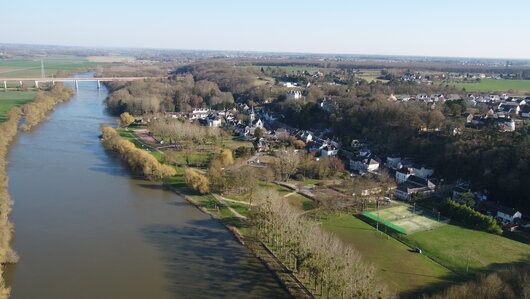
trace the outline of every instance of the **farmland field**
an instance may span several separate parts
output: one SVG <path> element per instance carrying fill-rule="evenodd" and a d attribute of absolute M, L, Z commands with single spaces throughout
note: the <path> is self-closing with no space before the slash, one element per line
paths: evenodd
<path fill-rule="evenodd" d="M 519 94 L 530 93 L 530 80 L 513 80 L 491 79 L 481 79 L 480 83 L 458 83 L 452 84 L 458 87 L 463 88 L 470 92 L 492 92 L 497 91 L 502 92 L 506 92 L 510 91 Z"/>
<path fill-rule="evenodd" d="M 41 57 L 36 57 L 34 58 L 0 59 L 0 77 L 4 78 L 29 77 L 41 77 Z M 60 70 L 73 70 L 82 68 L 93 67 L 99 65 L 105 64 L 105 62 L 95 62 L 89 61 L 86 57 L 68 56 L 52 56 L 42 57 L 44 65 L 45 75 L 47 77 L 55 76 Z"/>
<path fill-rule="evenodd" d="M 374 265 L 377 269 L 377 274 L 381 281 L 387 285 L 390 289 L 397 292 L 403 297 L 417 297 L 425 292 L 435 291 L 445 287 L 449 284 L 455 282 L 455 277 L 453 273 L 421 254 L 411 252 L 409 247 L 396 240 L 376 231 L 372 226 L 353 216 L 343 214 L 339 216 L 333 216 L 322 218 L 322 222 L 324 229 L 333 233 L 345 243 L 355 247 L 360 253 L 365 261 Z"/>
<path fill-rule="evenodd" d="M 6 119 L 6 112 L 13 107 L 24 104 L 32 100 L 35 96 L 37 92 L 26 92 L 10 91 L 6 92 L 2 91 L 0 93 L 0 122 L 5 121 Z"/>

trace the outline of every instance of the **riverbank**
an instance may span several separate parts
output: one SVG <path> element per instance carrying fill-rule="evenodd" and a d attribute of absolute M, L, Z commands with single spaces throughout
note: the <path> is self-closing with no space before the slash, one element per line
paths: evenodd
<path fill-rule="evenodd" d="M 296 298 L 314 298 L 310 291 L 308 290 L 276 256 L 267 246 L 257 239 L 250 239 L 245 237 L 236 226 L 227 223 L 222 221 L 223 219 L 216 215 L 214 211 L 209 211 L 207 207 L 203 206 L 198 202 L 189 196 L 181 192 L 174 188 L 170 188 L 176 193 L 184 198 L 197 209 L 215 219 L 219 220 L 232 234 L 237 241 L 251 250 L 254 255 L 260 260 L 271 273 L 273 273 L 280 283 L 290 295 Z"/>
<path fill-rule="evenodd" d="M 58 105 L 47 121 L 15 139 L 10 148 L 8 173 L 11 179 L 9 191 L 16 200 L 11 219 L 17 228 L 13 246 L 21 257 L 19 264 L 6 266 L 6 284 L 11 287 L 11 299 L 32 298 L 53 299 L 57 298 L 100 299 L 124 298 L 137 299 L 147 298 L 168 299 L 185 296 L 197 298 L 215 298 L 224 296 L 254 298 L 287 298 L 287 293 L 268 270 L 217 221 L 199 211 L 180 197 L 162 187 L 133 175 L 117 154 L 106 152 L 98 136 L 101 123 L 114 123 L 116 118 L 104 111 L 103 101 L 108 95 L 105 86 L 98 90 L 95 83 L 83 82 L 72 99 L 63 105 Z"/>
<path fill-rule="evenodd" d="M 11 247 L 11 242 L 14 228 L 12 223 L 9 219 L 13 203 L 8 190 L 8 177 L 6 173 L 7 159 L 7 154 L 11 143 L 17 135 L 20 122 L 24 118 L 25 124 L 19 129 L 29 131 L 33 127 L 45 120 L 49 112 L 53 109 L 56 104 L 61 103 L 67 100 L 72 96 L 73 92 L 70 88 L 66 88 L 61 85 L 58 85 L 49 91 L 45 91 L 37 93 L 33 100 L 26 100 L 25 104 L 13 107 L 8 110 L 6 114 L 6 120 L 0 123 L 0 164 L 0 263 L 2 266 L 0 269 L 0 298 L 8 298 L 11 290 L 5 284 L 3 277 L 3 265 L 18 262 L 19 257 Z M 26 93 L 23 97 L 27 97 Z"/>
<path fill-rule="evenodd" d="M 163 180 L 164 185 L 183 198 L 200 211 L 219 221 L 234 237 L 239 243 L 247 247 L 264 265 L 271 273 L 273 273 L 285 290 L 295 298 L 313 298 L 313 296 L 302 283 L 276 256 L 273 252 L 267 249 L 267 246 L 260 241 L 249 236 L 248 225 L 246 222 L 246 217 L 239 213 L 230 205 L 217 199 L 218 195 L 210 193 L 202 195 L 191 189 L 185 184 L 183 175 L 184 167 L 175 165 L 176 174 L 167 179 Z M 156 149 L 135 136 L 134 132 L 128 130 L 118 129 L 121 134 L 122 140 L 133 142 L 136 147 L 142 149 L 150 149 L 147 151 L 161 163 L 165 160 L 164 152 Z M 204 173 L 205 169 L 197 169 L 199 172 Z M 249 213 L 246 209 L 243 213 Z"/>

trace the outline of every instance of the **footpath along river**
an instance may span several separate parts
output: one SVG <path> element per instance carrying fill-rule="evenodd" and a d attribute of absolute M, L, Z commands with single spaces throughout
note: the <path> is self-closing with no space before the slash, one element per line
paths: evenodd
<path fill-rule="evenodd" d="M 65 298 L 157 298 L 211 298 L 215 297 L 238 298 L 284 298 L 288 296 L 274 277 L 245 247 L 241 246 L 219 222 L 200 212 L 180 197 L 160 186 L 132 176 L 119 157 L 104 150 L 98 137 L 100 123 L 113 123 L 116 119 L 104 111 L 103 101 L 109 93 L 103 85 L 99 92 L 95 82 L 80 82 L 76 95 L 67 103 L 58 105 L 48 120 L 28 133 L 21 133 L 10 149 L 8 173 L 10 179 L 9 190 L 15 202 L 11 218 L 15 225 L 14 247 L 20 256 L 20 263 L 7 267 L 5 278 L 12 291 L 12 298 L 60 299 Z"/>

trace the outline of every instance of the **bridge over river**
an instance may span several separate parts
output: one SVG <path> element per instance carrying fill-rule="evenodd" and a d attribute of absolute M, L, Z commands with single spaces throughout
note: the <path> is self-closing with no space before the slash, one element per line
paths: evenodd
<path fill-rule="evenodd" d="M 24 82 L 33 82 L 35 88 L 39 88 L 38 87 L 39 82 L 52 82 L 53 85 L 56 82 L 74 82 L 77 90 L 79 88 L 78 81 L 93 81 L 97 82 L 97 87 L 100 88 L 101 82 L 116 81 L 130 81 L 152 79 L 159 79 L 165 77 L 91 77 L 63 78 L 55 78 L 52 77 L 48 78 L 0 78 L 0 82 L 4 81 L 3 82 L 4 86 L 4 90 L 7 90 L 7 82 L 18 82 L 21 87 Z"/>

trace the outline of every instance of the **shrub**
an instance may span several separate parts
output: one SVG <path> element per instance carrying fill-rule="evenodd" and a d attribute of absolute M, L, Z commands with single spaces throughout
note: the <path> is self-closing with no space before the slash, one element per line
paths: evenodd
<path fill-rule="evenodd" d="M 156 158 L 141 149 L 136 148 L 134 144 L 126 140 L 122 139 L 118 132 L 109 126 L 103 126 L 102 129 L 103 134 L 102 138 L 104 146 L 106 149 L 119 152 L 132 169 L 141 173 L 148 179 L 154 181 L 158 181 L 168 177 L 174 176 L 176 173 L 175 169 L 167 165 L 162 164 L 156 160 Z"/>
<path fill-rule="evenodd" d="M 190 168 L 186 168 L 184 174 L 184 180 L 187 186 L 198 192 L 202 194 L 205 194 L 210 192 L 209 181 L 207 177 L 198 173 L 194 170 Z"/>
<path fill-rule="evenodd" d="M 484 231 L 491 233 L 498 234 L 502 234 L 502 228 L 498 224 L 495 219 L 489 216 L 484 215 L 470 207 L 465 204 L 461 204 L 454 201 L 450 199 L 446 199 L 442 204 L 440 208 L 440 212 L 446 216 L 458 221 L 471 228 Z"/>

